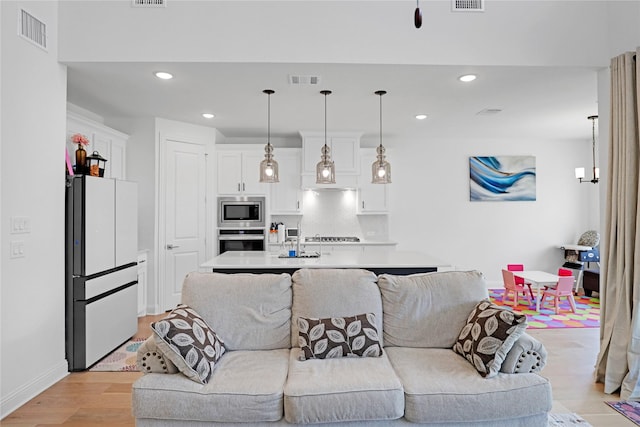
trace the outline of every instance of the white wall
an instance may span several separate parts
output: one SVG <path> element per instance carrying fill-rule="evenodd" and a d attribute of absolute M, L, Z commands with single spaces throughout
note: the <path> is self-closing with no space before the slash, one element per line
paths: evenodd
<path fill-rule="evenodd" d="M 590 160 L 589 144 L 554 140 L 534 141 L 522 137 L 516 140 L 454 140 L 438 141 L 437 152 L 430 143 L 398 145 L 390 159 L 394 172 L 391 196 L 390 233 L 392 239 L 399 242 L 398 249 L 420 250 L 449 262 L 459 269 L 476 269 L 482 271 L 490 283 L 501 283 L 500 271 L 508 263 L 524 263 L 527 268 L 554 271 L 563 263 L 563 253 L 557 246 L 563 243 L 576 243 L 580 234 L 593 227 L 598 228 L 598 214 L 589 210 L 589 199 L 597 196 L 598 187 L 591 184 L 581 184 L 574 178 L 574 168 Z M 468 157 L 476 155 L 533 155 L 536 159 L 536 201 L 524 202 L 469 202 L 469 170 Z"/>
<path fill-rule="evenodd" d="M 1 1 L 0 5 L 1 15 L 0 37 L 2 58 L 0 80 L 2 91 L 0 112 L 2 149 L 0 172 L 2 203 L 0 216 L 1 244 L 0 322 L 1 341 L 0 389 L 1 403 L 0 416 L 4 416 L 67 374 L 65 355 L 64 216 L 65 182 L 64 166 L 66 101 L 66 68 L 57 62 L 58 43 L 57 1 Z M 47 24 L 48 51 L 43 50 L 17 36 L 17 18 L 20 7 Z M 10 226 L 13 216 L 28 217 L 31 233 L 11 235 Z M 10 259 L 10 241 L 24 241 L 25 257 Z"/>

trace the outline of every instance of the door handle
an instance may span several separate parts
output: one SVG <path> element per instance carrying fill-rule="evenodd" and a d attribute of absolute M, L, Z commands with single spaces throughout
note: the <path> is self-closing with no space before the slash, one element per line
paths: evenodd
<path fill-rule="evenodd" d="M 165 248 L 169 250 L 181 247 L 179 245 L 167 244 Z"/>

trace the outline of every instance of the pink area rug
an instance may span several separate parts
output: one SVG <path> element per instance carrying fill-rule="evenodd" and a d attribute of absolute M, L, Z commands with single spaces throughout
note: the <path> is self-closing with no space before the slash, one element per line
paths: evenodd
<path fill-rule="evenodd" d="M 640 402 L 632 401 L 624 401 L 614 402 L 604 402 L 608 405 L 624 416 L 635 424 L 640 426 Z"/>

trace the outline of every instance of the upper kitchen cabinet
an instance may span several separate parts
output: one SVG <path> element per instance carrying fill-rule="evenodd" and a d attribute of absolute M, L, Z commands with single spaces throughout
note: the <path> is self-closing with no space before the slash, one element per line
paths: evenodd
<path fill-rule="evenodd" d="M 358 201 L 357 210 L 358 214 L 384 214 L 388 213 L 389 188 L 389 184 L 372 184 L 372 164 L 377 158 L 376 148 L 364 148 L 360 150 L 360 173 L 358 181 Z"/>
<path fill-rule="evenodd" d="M 324 133 L 320 132 L 300 132 L 302 139 L 303 162 L 302 163 L 302 174 L 303 188 L 355 188 L 357 184 L 357 178 L 360 172 L 359 150 L 361 133 L 347 132 L 327 134 L 327 144 L 331 149 L 331 159 L 335 162 L 336 172 L 336 184 L 323 184 L 319 185 L 315 183 L 316 165 L 321 160 L 322 148 L 325 142 Z"/>
<path fill-rule="evenodd" d="M 302 209 L 301 202 L 301 149 L 297 148 L 274 148 L 274 159 L 278 162 L 279 176 L 279 183 L 267 184 L 270 189 L 270 214 L 300 214 Z"/>
<path fill-rule="evenodd" d="M 264 152 L 262 148 L 247 148 L 247 146 L 218 146 L 217 161 L 217 186 L 218 194 L 224 195 L 253 194 L 264 195 L 268 189 L 264 183 L 260 183 L 259 166 L 264 157 Z"/>
<path fill-rule="evenodd" d="M 78 145 L 71 143 L 71 136 L 77 133 L 80 133 L 89 139 L 89 144 L 85 148 L 87 155 L 91 155 L 95 150 L 107 160 L 105 167 L 104 177 L 123 180 L 126 179 L 126 144 L 129 137 L 125 134 L 102 124 L 72 112 L 67 112 L 67 147 L 72 163 L 75 164 L 75 152 Z"/>

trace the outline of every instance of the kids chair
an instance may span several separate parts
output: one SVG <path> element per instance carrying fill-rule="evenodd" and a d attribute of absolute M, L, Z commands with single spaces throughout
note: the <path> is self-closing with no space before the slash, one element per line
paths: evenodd
<path fill-rule="evenodd" d="M 531 289 L 529 287 L 529 293 L 526 292 L 527 288 L 523 285 L 516 284 L 515 277 L 513 272 L 508 270 L 502 269 L 503 280 L 504 284 L 505 291 L 503 299 L 503 303 L 506 305 L 510 293 L 513 293 L 514 300 L 513 304 L 514 308 L 517 304 L 518 298 L 519 293 L 521 293 L 526 297 L 529 302 L 529 305 L 532 305 L 533 297 L 531 293 Z"/>
<path fill-rule="evenodd" d="M 546 289 L 543 294 L 541 302 L 541 307 L 544 307 L 544 304 L 547 297 L 553 297 L 555 308 L 555 313 L 558 314 L 559 310 L 559 301 L 560 297 L 567 297 L 573 313 L 576 311 L 576 307 L 574 298 L 573 293 L 573 285 L 574 281 L 573 276 L 561 276 L 556 284 L 555 288 L 551 289 Z"/>
<path fill-rule="evenodd" d="M 527 285 L 528 287 L 531 298 L 533 298 L 533 295 L 530 283 L 526 283 L 524 279 L 520 277 L 515 277 L 515 281 L 516 285 L 521 285 L 519 286 Z M 507 270 L 514 272 L 515 271 L 524 271 L 524 265 L 522 264 L 508 264 L 507 266 Z"/>

